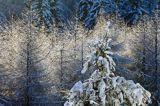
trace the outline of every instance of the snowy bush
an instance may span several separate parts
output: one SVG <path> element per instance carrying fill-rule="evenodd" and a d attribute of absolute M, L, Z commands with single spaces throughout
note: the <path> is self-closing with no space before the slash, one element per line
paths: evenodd
<path fill-rule="evenodd" d="M 68 100 L 65 102 L 64 106 L 114 106 L 121 106 L 119 105 L 128 106 L 145 106 L 152 101 L 150 100 L 151 94 L 146 90 L 138 83 L 135 84 L 132 80 L 125 80 L 125 78 L 119 76 L 115 76 L 114 71 L 116 71 L 115 68 L 115 63 L 110 55 L 114 54 L 108 50 L 112 49 L 109 47 L 110 39 L 109 39 L 107 43 L 106 43 L 102 41 L 97 41 L 94 45 L 94 50 L 92 53 L 89 57 L 88 61 L 84 64 L 84 69 L 80 72 L 84 73 L 92 66 L 95 70 L 92 74 L 89 79 L 88 79 L 83 82 L 80 81 L 75 84 L 70 91 L 69 94 Z"/>

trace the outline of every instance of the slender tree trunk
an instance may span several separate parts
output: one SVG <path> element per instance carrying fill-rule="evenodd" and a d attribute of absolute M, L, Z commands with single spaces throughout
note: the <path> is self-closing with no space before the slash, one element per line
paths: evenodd
<path fill-rule="evenodd" d="M 76 59 L 76 51 L 77 41 L 77 37 L 78 25 L 77 26 L 78 22 L 78 19 L 76 14 L 76 24 L 75 28 L 76 26 L 74 33 L 74 40 L 75 46 L 74 44 L 74 49 L 75 61 Z M 77 12 L 76 13 L 77 15 Z"/>
<path fill-rule="evenodd" d="M 27 74 L 26 72 L 27 81 L 27 85 L 26 98 L 26 105 L 29 106 L 29 101 L 30 103 L 29 98 L 29 89 L 30 79 L 29 74 L 30 76 L 30 49 L 29 51 L 30 48 L 29 39 L 27 36 L 27 59 L 26 70 Z"/>
<path fill-rule="evenodd" d="M 155 76 L 156 88 L 157 92 L 159 88 L 158 87 L 158 22 L 157 24 L 156 20 L 154 20 L 155 30 Z"/>
<path fill-rule="evenodd" d="M 60 51 L 60 69 L 61 67 L 60 71 L 61 69 L 60 73 L 61 77 L 60 75 L 60 81 L 62 84 L 63 78 L 63 51 L 64 53 L 63 47 Z"/>
<path fill-rule="evenodd" d="M 31 66 L 30 68 L 31 63 L 29 62 L 31 62 L 30 58 L 31 60 L 30 56 L 30 52 L 31 44 L 30 46 L 31 41 L 32 29 L 32 24 L 31 26 L 32 22 L 32 3 L 33 2 L 29 1 L 29 9 L 30 11 L 28 16 L 29 22 L 29 34 L 27 36 L 27 49 L 26 47 L 27 51 L 26 49 L 27 53 L 27 55 L 26 53 L 27 57 L 26 72 L 27 82 L 26 97 L 26 106 L 30 106 L 30 98 L 29 89 L 29 85 L 31 81 L 30 76 L 29 78 L 30 74 Z"/>
<path fill-rule="evenodd" d="M 146 34 L 145 30 L 146 32 L 145 27 L 145 22 L 143 20 L 143 51 L 142 64 L 142 71 L 145 72 L 146 72 Z"/>
<path fill-rule="evenodd" d="M 84 46 L 83 48 L 84 44 L 84 37 L 82 35 L 82 37 L 81 50 L 81 65 L 83 70 L 83 65 L 84 63 L 83 64 L 84 60 L 83 58 L 84 52 Z"/>

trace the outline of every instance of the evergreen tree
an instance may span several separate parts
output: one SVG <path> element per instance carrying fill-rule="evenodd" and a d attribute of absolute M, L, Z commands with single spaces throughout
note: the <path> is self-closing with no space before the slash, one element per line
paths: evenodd
<path fill-rule="evenodd" d="M 63 24 L 67 23 L 68 11 L 69 11 L 67 7 L 59 0 L 50 0 L 50 4 L 52 8 L 51 10 L 52 16 L 53 14 L 54 24 L 58 27 L 62 27 L 62 23 Z"/>
<path fill-rule="evenodd" d="M 79 17 L 80 21 L 83 21 L 84 22 L 84 26 L 89 29 L 92 29 L 96 23 L 96 19 L 99 15 L 101 10 L 103 10 L 107 12 L 108 13 L 113 12 L 115 9 L 114 1 L 110 0 L 81 0 L 79 6 Z"/>
<path fill-rule="evenodd" d="M 66 12 L 67 10 L 63 4 L 60 0 L 34 0 L 32 4 L 33 4 L 33 10 L 35 14 L 35 19 L 34 19 L 36 24 L 37 24 L 38 27 L 41 27 L 43 25 L 47 27 L 48 28 L 52 27 L 50 26 L 54 24 L 54 25 L 59 27 L 63 25 L 62 24 L 67 22 L 67 18 L 66 17 L 67 13 Z"/>
<path fill-rule="evenodd" d="M 92 28 L 95 24 L 96 19 L 99 13 L 101 6 L 101 2 L 100 4 L 99 0 L 94 0 L 93 4 L 90 9 L 84 21 L 85 23 L 85 27 L 90 28 Z"/>
<path fill-rule="evenodd" d="M 89 13 L 89 11 L 91 7 L 93 4 L 94 3 L 90 0 L 81 0 L 79 4 L 79 20 L 84 22 L 87 17 Z"/>
<path fill-rule="evenodd" d="M 33 3 L 33 10 L 35 11 L 36 15 L 35 20 L 37 24 L 37 26 L 41 26 L 44 25 L 48 27 L 52 25 L 50 24 L 53 24 L 53 17 L 52 19 L 53 15 L 51 11 L 52 8 L 51 7 L 49 0 L 35 0 Z"/>
<path fill-rule="evenodd" d="M 115 64 L 111 56 L 109 55 L 112 55 L 112 51 L 111 53 L 110 50 L 109 44 L 110 40 L 108 40 L 107 43 L 100 41 L 96 42 L 94 46 L 95 47 L 95 51 L 91 54 L 88 60 L 84 65 L 84 69 L 80 72 L 85 73 L 91 66 L 94 70 L 95 69 L 90 78 L 86 80 L 82 83 L 81 81 L 77 82 L 70 91 L 69 95 L 68 100 L 64 105 L 65 106 L 84 106 L 88 105 L 95 106 L 101 105 L 99 106 L 113 106 L 113 105 L 117 106 L 124 105 L 141 106 L 145 106 L 150 102 L 150 98 L 151 94 L 142 87 L 139 83 L 135 84 L 132 80 L 126 80 L 122 77 L 116 76 L 114 74 L 115 68 Z"/>

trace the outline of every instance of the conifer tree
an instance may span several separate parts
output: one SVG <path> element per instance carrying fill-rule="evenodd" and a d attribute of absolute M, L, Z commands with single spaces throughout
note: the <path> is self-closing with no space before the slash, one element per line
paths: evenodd
<path fill-rule="evenodd" d="M 53 25 L 58 26 L 58 27 L 63 25 L 62 24 L 67 22 L 66 13 L 67 10 L 63 4 L 60 0 L 36 0 L 32 2 L 33 6 L 33 10 L 35 14 L 34 14 L 35 16 L 34 21 L 36 24 L 36 26 L 40 27 L 44 25 L 45 27 L 49 28 Z"/>
<path fill-rule="evenodd" d="M 109 13 L 114 11 L 115 5 L 114 6 L 115 2 L 112 0 L 81 0 L 79 4 L 79 17 L 80 21 L 83 21 L 84 22 L 84 26 L 89 29 L 91 29 L 95 26 L 96 22 L 96 19 L 99 15 L 101 10 L 103 10 L 107 12 L 105 13 Z"/>
<path fill-rule="evenodd" d="M 52 17 L 51 6 L 49 0 L 37 0 L 39 1 L 35 0 L 35 2 L 33 4 L 33 11 L 34 9 L 36 14 L 35 17 L 36 15 L 36 20 L 37 26 L 41 26 L 44 25 L 48 27 L 52 24 L 53 24 L 53 17 L 52 19 L 53 15 Z"/>
<path fill-rule="evenodd" d="M 114 71 L 116 71 L 115 68 L 115 64 L 111 56 L 109 56 L 113 54 L 110 50 L 109 44 L 110 40 L 108 40 L 107 43 L 102 41 L 97 41 L 94 45 L 95 51 L 93 51 L 88 60 L 84 65 L 84 69 L 80 72 L 84 73 L 90 69 L 91 66 L 93 70 L 93 71 L 92 75 L 86 80 L 82 83 L 81 81 L 77 82 L 70 91 L 68 99 L 64 105 L 65 106 L 84 106 L 88 105 L 95 106 L 101 105 L 99 106 L 117 106 L 124 105 L 131 106 L 129 105 L 136 106 L 145 106 L 150 102 L 150 98 L 151 94 L 146 90 L 138 83 L 135 84 L 132 80 L 125 80 L 125 78 L 119 76 L 115 76 Z"/>

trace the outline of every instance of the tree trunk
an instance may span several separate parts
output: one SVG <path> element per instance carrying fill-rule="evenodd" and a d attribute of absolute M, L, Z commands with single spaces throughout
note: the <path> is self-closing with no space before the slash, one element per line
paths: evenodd
<path fill-rule="evenodd" d="M 29 1 L 29 9 L 30 11 L 28 16 L 29 24 L 29 35 L 27 35 L 27 51 L 26 49 L 27 53 L 27 55 L 26 53 L 27 57 L 26 72 L 27 82 L 26 80 L 27 85 L 26 92 L 26 106 L 29 106 L 30 104 L 29 89 L 30 79 L 29 75 L 30 77 L 30 67 L 31 63 L 29 62 L 31 62 L 30 57 L 30 48 L 31 44 L 30 46 L 31 40 L 31 38 L 30 38 L 32 34 L 32 24 L 31 26 L 32 22 L 32 3 L 33 2 Z"/>

